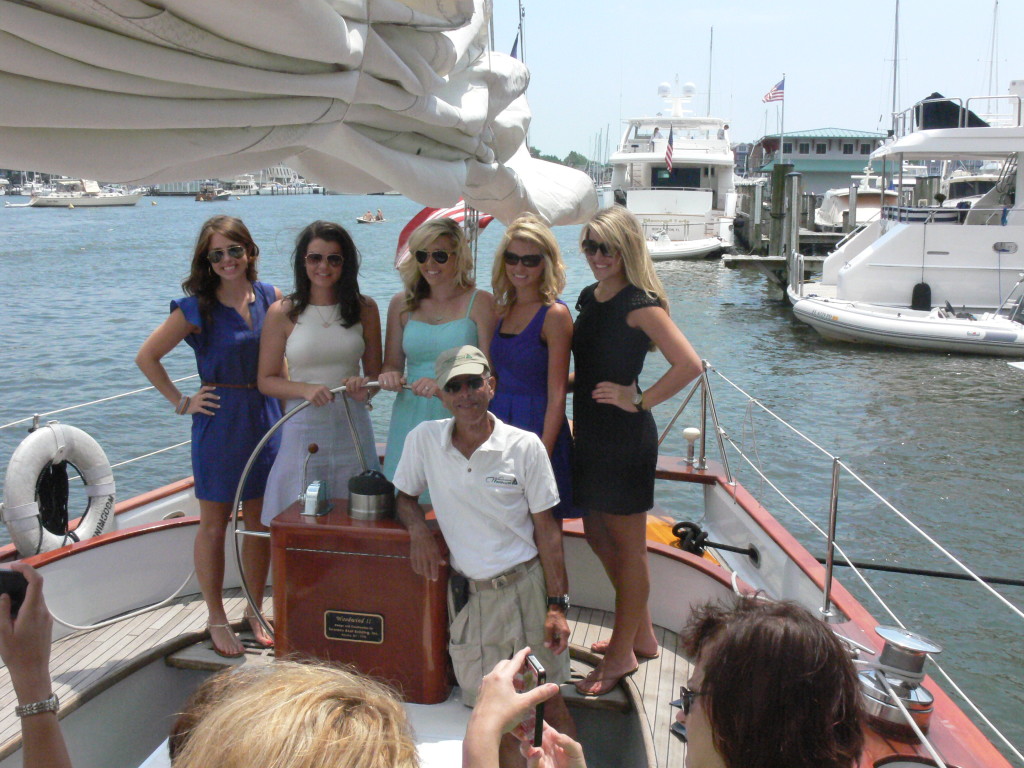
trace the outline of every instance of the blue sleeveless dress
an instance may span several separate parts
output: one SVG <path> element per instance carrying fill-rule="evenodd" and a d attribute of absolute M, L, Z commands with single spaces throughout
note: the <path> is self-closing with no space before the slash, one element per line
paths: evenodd
<path fill-rule="evenodd" d="M 477 325 L 470 317 L 477 291 L 473 291 L 465 316 L 449 322 L 436 325 L 410 319 L 404 328 L 402 344 L 406 360 L 406 380 L 410 383 L 424 377 L 435 378 L 435 360 L 444 350 L 463 345 L 479 345 Z M 448 418 L 452 415 L 444 406 L 439 398 L 423 398 L 404 388 L 397 395 L 392 411 L 383 469 L 387 478 L 392 481 L 403 450 L 406 437 L 411 430 L 423 421 Z M 424 493 L 420 502 L 429 503 L 429 496 Z"/>
<path fill-rule="evenodd" d="M 201 500 L 226 503 L 232 503 L 244 467 L 254 447 L 281 415 L 278 401 L 261 394 L 256 387 L 260 335 L 267 310 L 276 299 L 273 285 L 256 281 L 254 287 L 255 301 L 250 305 L 251 329 L 237 311 L 218 302 L 214 304 L 211 323 L 206 326 L 200 313 L 198 298 L 194 296 L 171 300 L 170 310 L 181 309 L 187 321 L 201 330 L 185 337 L 185 341 L 194 350 L 199 374 L 203 383 L 235 385 L 217 387 L 215 392 L 220 398 L 215 415 L 192 414 L 191 451 L 196 497 Z M 265 447 L 250 473 L 242 495 L 242 501 L 263 497 L 267 477 L 276 456 L 280 439 L 279 433 Z"/>
<path fill-rule="evenodd" d="M 490 405 L 491 412 L 505 423 L 542 435 L 547 404 L 548 368 L 548 349 L 541 339 L 543 325 L 550 306 L 542 306 L 523 330 L 515 335 L 501 334 L 501 321 L 492 340 L 490 352 L 498 383 L 496 394 Z M 551 459 L 560 499 L 552 514 L 558 519 L 581 517 L 585 512 L 572 507 L 571 437 L 567 419 L 563 418 L 562 424 Z"/>

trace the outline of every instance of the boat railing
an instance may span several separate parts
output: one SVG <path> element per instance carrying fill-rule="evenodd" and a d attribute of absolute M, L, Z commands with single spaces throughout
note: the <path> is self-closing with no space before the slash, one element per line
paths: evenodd
<path fill-rule="evenodd" d="M 39 412 L 29 416 L 20 418 L 0 425 L 0 431 L 24 425 L 29 425 L 30 432 L 43 424 L 45 419 L 89 407 L 110 403 L 156 390 L 154 386 L 147 386 L 43 412 Z M 190 445 L 192 440 L 186 440 L 147 452 L 140 455 L 111 464 L 111 470 L 126 466 Z M 173 384 L 199 378 L 198 373 L 171 380 Z M 78 480 L 80 476 L 76 476 L 69 479 Z"/>
<path fill-rule="evenodd" d="M 686 393 L 682 403 L 659 438 L 659 443 L 667 437 L 680 416 L 695 397 L 699 403 L 699 435 L 683 433 L 689 444 L 686 462 L 697 470 L 707 469 L 707 436 L 710 429 L 718 448 L 727 487 L 735 489 L 738 484 L 736 466 L 753 473 L 759 487 L 756 492 L 750 483 L 745 489 L 756 497 L 772 494 L 804 521 L 826 545 L 826 555 L 818 560 L 825 565 L 826 573 L 820 612 L 826 621 L 833 615 L 830 599 L 833 567 L 847 567 L 874 603 L 899 627 L 907 629 L 895 610 L 865 575 L 868 570 L 911 574 L 971 582 L 1024 624 L 1024 611 L 994 588 L 992 584 L 1024 586 L 1024 580 L 979 575 L 908 513 L 899 509 L 870 484 L 862 474 L 708 362 L 703 360 L 702 373 Z M 852 510 L 870 506 L 870 513 L 884 512 L 949 563 L 953 568 L 944 571 L 907 568 L 884 563 L 855 561 L 846 551 L 837 533 L 841 495 L 844 509 Z M 822 458 L 829 471 L 825 521 L 818 520 L 806 509 L 810 483 L 802 476 L 794 488 L 788 489 L 770 479 L 765 465 L 775 458 L 788 463 L 792 461 L 793 451 L 785 447 L 787 436 Z M 1024 754 L 999 730 L 948 672 L 932 657 L 936 670 L 946 684 L 1013 754 L 1024 763 Z M 738 437 L 723 426 L 720 414 L 735 407 L 742 407 L 743 424 Z M 774 446 L 769 459 L 763 459 L 758 445 L 761 432 L 771 439 L 762 441 Z M 725 397 L 712 395 L 712 375 L 726 386 Z M 932 756 L 940 766 L 945 764 L 934 750 Z"/>
<path fill-rule="evenodd" d="M 925 99 L 900 112 L 893 113 L 893 125 L 894 137 L 898 139 L 916 131 L 926 129 L 921 125 L 927 104 L 956 106 L 956 124 L 945 126 L 951 128 L 961 128 L 970 127 L 970 117 L 981 111 L 979 105 L 984 104 L 986 111 L 979 116 L 991 127 L 1021 127 L 1024 123 L 1024 114 L 1021 97 L 1016 95 L 970 97 L 965 100 L 958 97 L 942 97 Z M 995 112 L 991 109 L 995 102 Z M 998 111 L 1005 106 L 1006 111 Z"/>

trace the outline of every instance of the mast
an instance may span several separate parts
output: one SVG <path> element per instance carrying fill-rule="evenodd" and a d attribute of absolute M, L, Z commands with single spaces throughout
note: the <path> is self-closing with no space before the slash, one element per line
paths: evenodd
<path fill-rule="evenodd" d="M 991 96 L 997 95 L 995 89 L 998 85 L 997 27 L 998 5 L 998 0 L 994 0 L 991 41 L 990 44 L 990 57 L 987 90 L 987 94 Z"/>
<path fill-rule="evenodd" d="M 896 0 L 893 45 L 893 64 L 892 103 L 891 113 L 893 122 L 893 128 L 895 131 L 895 118 L 897 111 L 897 97 L 898 55 L 899 29 L 899 10 L 900 0 Z"/>
<path fill-rule="evenodd" d="M 712 79 L 713 49 L 713 25 L 710 30 L 709 53 L 708 83 L 707 102 L 707 111 L 706 116 L 711 117 L 711 101 Z"/>

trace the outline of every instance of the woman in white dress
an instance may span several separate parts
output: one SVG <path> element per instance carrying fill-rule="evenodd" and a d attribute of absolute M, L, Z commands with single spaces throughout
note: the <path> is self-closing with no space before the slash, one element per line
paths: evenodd
<path fill-rule="evenodd" d="M 359 254 L 349 233 L 338 224 L 316 220 L 299 233 L 294 254 L 295 292 L 270 306 L 261 336 L 258 385 L 263 394 L 285 400 L 288 410 L 304 400 L 313 404 L 289 420 L 282 429 L 282 445 L 267 482 L 262 519 L 267 524 L 301 495 L 313 480 L 327 481 L 332 497 L 346 496 L 348 478 L 362 471 L 345 414 L 345 403 L 329 391 L 343 383 L 353 389 L 348 398 L 353 425 L 357 432 L 368 469 L 380 469 L 368 408 L 369 394 L 364 384 L 378 376 L 382 363 L 381 325 L 376 301 L 358 291 Z M 318 448 L 303 472 L 310 443 L 316 443 Z"/>

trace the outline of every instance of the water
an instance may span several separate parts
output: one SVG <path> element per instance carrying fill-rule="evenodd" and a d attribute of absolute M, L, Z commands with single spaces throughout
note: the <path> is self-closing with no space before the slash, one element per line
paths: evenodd
<path fill-rule="evenodd" d="M 729 270 L 719 262 L 664 262 L 657 267 L 671 297 L 673 317 L 703 357 L 734 382 L 843 459 L 895 505 L 981 574 L 1024 577 L 1019 547 L 1022 540 L 1020 435 L 1024 425 L 1024 376 L 1000 360 L 870 349 L 822 342 L 810 328 L 798 322 L 758 272 Z M 169 299 L 178 296 L 198 227 L 208 216 L 222 212 L 243 217 L 261 248 L 260 276 L 287 291 L 290 286 L 290 253 L 297 230 L 316 217 L 336 220 L 349 227 L 363 256 L 361 286 L 384 310 L 400 283 L 392 267 L 396 235 L 420 206 L 399 197 L 258 197 L 202 205 L 188 198 L 145 198 L 133 209 L 0 209 L 0 281 L 9 293 L 0 306 L 0 423 L 148 385 L 132 361 L 140 344 L 167 314 Z M 972 584 L 901 575 L 882 575 L 872 581 L 909 626 L 947 647 L 939 660 L 1017 744 L 1024 743 L 1024 679 L 1021 622 Z M 787 433 L 715 377 L 716 402 L 729 436 L 755 450 L 770 476 L 822 527 L 827 520 L 830 459 L 793 445 Z M 115 464 L 189 438 L 189 426 L 158 393 L 152 391 L 55 417 L 93 434 Z M 846 478 L 841 485 L 839 538 L 851 558 L 942 569 L 951 567 Z M 187 445 L 114 471 L 121 500 L 190 474 Z M 811 527 L 782 501 L 762 495 L 763 483 L 732 455 L 739 479 L 817 555 L 825 546 Z M 557 229 L 568 265 L 568 305 L 592 278 L 575 245 L 578 227 Z M 692 517 L 693 494 L 665 483 L 661 502 L 680 518 Z M 481 284 L 486 285 L 502 225 L 495 223 L 481 235 Z M 195 373 L 192 351 L 182 344 L 164 360 L 173 378 Z M 25 433 L 20 426 L 0 431 L 0 467 Z M 849 573 L 838 575 L 883 623 L 889 620 Z M 379 439 L 385 435 L 389 395 L 384 393 L 373 413 Z M 356 226 L 354 217 L 382 206 L 388 222 Z M 665 367 L 658 355 L 651 357 L 641 385 L 648 386 Z M 1024 587 L 998 588 L 1015 605 L 1024 605 Z M 655 410 L 659 425 L 666 424 L 680 398 Z M 670 452 L 683 453 L 679 427 L 666 441 Z M 678 427 L 695 424 L 696 413 L 684 415 Z"/>

